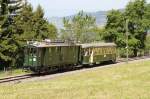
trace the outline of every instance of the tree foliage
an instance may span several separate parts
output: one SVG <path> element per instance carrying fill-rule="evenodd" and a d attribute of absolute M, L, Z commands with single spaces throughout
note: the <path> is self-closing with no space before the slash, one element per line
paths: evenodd
<path fill-rule="evenodd" d="M 57 28 L 53 25 L 48 23 L 48 22 L 44 17 L 44 12 L 40 4 L 34 12 L 33 9 L 31 5 L 27 2 L 22 2 L 22 0 L 0 0 L 0 42 L 0 64 L 6 67 L 11 66 L 22 65 L 19 63 L 23 63 L 23 47 L 27 40 L 41 40 L 47 38 L 56 38 L 57 30 Z M 1 69 L 3 67 L 1 66 L 0 66 Z"/>
<path fill-rule="evenodd" d="M 19 13 L 19 9 L 21 9 L 22 3 L 22 1 L 20 0 L 14 0 L 16 1 L 10 0 L 0 0 L 0 63 L 4 63 L 2 64 L 6 66 L 12 65 L 12 67 L 15 63 L 15 59 L 14 58 L 17 53 L 17 51 L 19 47 L 19 45 L 16 39 L 15 39 L 18 35 L 18 33 L 13 31 L 14 27 L 13 29 L 14 23 L 14 17 Z"/>
<path fill-rule="evenodd" d="M 23 9 L 20 15 L 16 17 L 15 22 L 16 22 L 16 26 L 18 27 L 16 31 L 19 31 L 21 33 L 21 37 L 18 38 L 20 38 L 28 40 L 41 40 L 47 38 L 54 38 L 49 36 L 51 35 L 56 35 L 57 29 L 54 25 L 48 23 L 48 22 L 44 17 L 44 12 L 41 6 L 39 5 L 35 11 L 33 11 L 33 9 L 31 5 L 30 4 L 26 4 L 23 8 Z M 50 27 L 50 26 L 54 28 L 51 28 L 51 29 L 55 28 L 55 32 L 52 30 L 54 32 L 52 32 L 51 32 Z M 53 33 L 54 33 L 55 34 L 51 34 Z"/>
<path fill-rule="evenodd" d="M 53 39 L 57 39 L 57 38 L 58 32 L 57 34 L 58 31 L 56 27 L 52 24 L 48 24 L 48 32 L 46 36 L 48 38 Z"/>
<path fill-rule="evenodd" d="M 92 35 L 91 32 L 92 34 L 92 29 L 95 28 L 96 24 L 95 26 L 95 20 L 97 20 L 93 17 L 87 14 L 86 14 L 82 11 L 80 11 L 77 15 L 70 19 L 65 18 L 63 19 L 64 27 L 61 32 L 63 33 L 62 38 L 67 39 L 74 39 L 76 41 L 87 42 L 91 41 L 87 38 Z"/>
<path fill-rule="evenodd" d="M 124 44 L 124 39 L 121 38 L 124 38 L 124 34 L 125 30 L 124 25 L 124 20 L 123 16 L 125 16 L 118 10 L 112 10 L 112 12 L 111 10 L 107 16 L 107 23 L 105 27 L 106 31 L 105 33 L 104 31 L 104 36 L 103 34 L 105 40 L 108 42 L 112 42 L 115 41 L 115 43 L 119 46 L 123 46 Z"/>
<path fill-rule="evenodd" d="M 129 48 L 129 49 L 133 51 L 134 55 L 134 56 L 138 56 L 137 55 L 138 50 L 146 48 L 145 47 L 145 41 L 147 33 L 148 30 L 150 25 L 149 24 L 149 17 L 148 17 L 150 12 L 149 9 L 149 4 L 146 3 L 145 0 L 134 0 L 136 1 L 131 1 L 126 7 L 125 11 L 114 10 L 110 11 L 108 15 L 107 14 L 107 19 L 106 30 L 103 36 L 104 40 L 108 41 L 109 42 L 115 42 L 118 46 L 118 47 L 122 48 L 126 46 L 126 23 L 128 20 L 128 34 L 129 42 L 128 40 Z"/>

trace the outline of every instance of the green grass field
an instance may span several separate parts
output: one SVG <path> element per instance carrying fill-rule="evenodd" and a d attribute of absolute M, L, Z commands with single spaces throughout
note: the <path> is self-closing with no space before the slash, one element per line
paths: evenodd
<path fill-rule="evenodd" d="M 12 76 L 20 75 L 27 74 L 27 72 L 26 72 L 21 69 L 13 69 L 15 70 L 4 72 L 5 71 L 0 71 L 0 78 L 2 78 Z"/>
<path fill-rule="evenodd" d="M 87 71 L 70 75 L 66 75 L 62 77 L 58 77 L 47 81 L 29 82 L 17 84 L 6 84 L 0 85 L 0 99 L 150 99 L 150 60 L 145 60 L 147 61 L 142 61 L 126 64 L 119 65 L 111 67 L 101 68 L 94 70 Z"/>

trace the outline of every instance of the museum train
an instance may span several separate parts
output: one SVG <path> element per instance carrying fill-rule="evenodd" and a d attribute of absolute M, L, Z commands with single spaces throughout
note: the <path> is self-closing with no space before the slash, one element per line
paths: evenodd
<path fill-rule="evenodd" d="M 77 66 L 82 66 L 95 64 L 99 64 L 102 62 L 106 61 L 110 61 L 114 63 L 116 62 L 116 45 L 113 43 L 96 43 L 78 44 L 72 43 L 58 42 L 44 41 L 40 42 L 36 41 L 29 41 L 25 47 L 24 62 L 24 68 L 32 71 L 36 73 L 45 73 L 60 70 L 68 69 L 73 68 Z"/>

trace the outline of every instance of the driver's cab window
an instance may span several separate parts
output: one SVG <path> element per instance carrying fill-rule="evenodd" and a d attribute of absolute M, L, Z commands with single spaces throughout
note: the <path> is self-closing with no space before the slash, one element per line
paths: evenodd
<path fill-rule="evenodd" d="M 89 52 L 88 49 L 84 49 L 84 56 L 88 56 Z"/>
<path fill-rule="evenodd" d="M 37 52 L 35 48 L 30 48 L 30 52 L 29 50 L 30 55 L 33 55 L 31 56 L 36 57 L 36 52 Z"/>
<path fill-rule="evenodd" d="M 92 53 L 92 49 L 91 48 L 87 48 L 85 49 L 84 50 L 84 56 L 90 56 Z"/>
<path fill-rule="evenodd" d="M 29 52 L 28 48 L 25 48 L 24 53 L 24 55 L 28 55 L 28 50 Z"/>

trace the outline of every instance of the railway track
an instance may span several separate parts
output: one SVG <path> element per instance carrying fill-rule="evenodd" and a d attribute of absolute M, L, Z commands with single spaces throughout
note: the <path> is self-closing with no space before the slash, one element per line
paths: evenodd
<path fill-rule="evenodd" d="M 33 74 L 27 74 L 25 75 L 14 76 L 12 77 L 2 78 L 0 79 L 0 83 L 4 83 L 8 82 L 19 81 L 25 79 L 34 77 L 33 76 Z"/>
<path fill-rule="evenodd" d="M 33 78 L 37 76 L 38 75 L 32 74 L 26 74 L 27 75 L 12 76 L 14 77 L 1 78 L 0 80 L 0 84 L 3 83 L 14 82 L 18 82 L 25 79 L 29 78 Z M 128 61 L 132 61 L 137 60 L 150 58 L 150 56 L 145 56 L 141 57 L 129 58 Z M 119 58 L 121 59 L 117 59 L 117 63 L 122 63 L 127 61 L 126 58 Z M 80 70 L 80 69 L 79 68 L 79 70 Z M 53 75 L 53 74 L 52 73 L 52 75 Z M 41 75 L 40 74 L 40 76 L 41 76 Z"/>
<path fill-rule="evenodd" d="M 150 56 L 142 56 L 140 57 L 128 58 L 128 61 L 132 61 L 137 60 L 150 58 Z M 117 63 L 126 62 L 127 62 L 127 59 L 125 58 L 119 58 L 118 60 L 117 58 Z"/>

